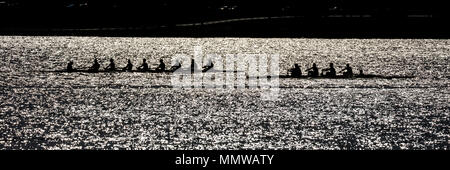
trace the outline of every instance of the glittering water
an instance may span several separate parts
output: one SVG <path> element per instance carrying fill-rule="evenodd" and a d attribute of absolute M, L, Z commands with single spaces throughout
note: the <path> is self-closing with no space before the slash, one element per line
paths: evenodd
<path fill-rule="evenodd" d="M 450 40 L 336 39 L 265 39 L 233 38 L 110 38 L 88 37 L 0 37 L 0 148 L 5 149 L 445 149 L 449 149 L 450 73 Z M 395 79 L 391 80 L 375 79 L 331 80 L 324 79 L 310 80 L 280 80 L 280 101 L 262 101 L 258 89 L 174 89 L 166 87 L 170 84 L 170 74 L 114 73 L 44 73 L 38 71 L 63 69 L 67 61 L 75 60 L 75 67 L 88 67 L 95 56 L 105 68 L 110 57 L 114 58 L 118 66 L 123 67 L 129 57 L 137 66 L 144 57 L 155 65 L 160 57 L 170 64 L 171 57 L 177 53 L 193 55 L 193 46 L 202 46 L 204 53 L 227 54 L 280 54 L 281 73 L 294 63 L 300 63 L 302 70 L 314 62 L 323 68 L 331 61 L 340 69 L 345 63 L 351 63 L 355 69 L 364 69 L 366 73 L 386 75 L 416 75 L 414 79 Z"/>

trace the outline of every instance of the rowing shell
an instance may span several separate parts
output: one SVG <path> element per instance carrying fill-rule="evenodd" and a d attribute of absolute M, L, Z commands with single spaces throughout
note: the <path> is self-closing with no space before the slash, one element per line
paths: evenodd
<path fill-rule="evenodd" d="M 40 72 L 53 73 L 122 73 L 124 72 L 135 73 L 133 72 L 138 73 L 171 73 L 174 71 L 168 70 L 163 70 L 165 71 L 159 70 L 139 70 L 103 70 L 96 71 L 88 70 L 74 70 L 70 71 L 64 70 L 55 70 L 51 71 L 42 71 Z"/>
<path fill-rule="evenodd" d="M 416 77 L 414 76 L 384 76 L 378 75 L 368 74 L 366 75 L 355 75 L 351 77 L 347 76 L 336 76 L 332 77 L 322 76 L 316 77 L 304 76 L 300 76 L 294 77 L 290 75 L 269 76 L 264 77 L 269 79 L 273 78 L 288 79 L 359 79 L 357 78 L 364 79 L 407 79 Z M 265 78 L 263 77 L 250 77 L 259 79 L 260 78 Z"/>
<path fill-rule="evenodd" d="M 57 70 L 45 71 L 41 71 L 39 72 L 50 73 L 125 73 L 123 72 L 128 73 L 217 73 L 224 72 L 222 73 L 228 72 L 226 73 L 231 73 L 244 72 L 242 71 L 238 71 L 222 70 L 208 69 L 202 70 L 198 70 L 192 71 L 189 69 L 179 69 L 177 70 L 130 70 L 101 70 L 97 71 L 89 70 L 74 70 L 70 71 L 64 70 Z"/>

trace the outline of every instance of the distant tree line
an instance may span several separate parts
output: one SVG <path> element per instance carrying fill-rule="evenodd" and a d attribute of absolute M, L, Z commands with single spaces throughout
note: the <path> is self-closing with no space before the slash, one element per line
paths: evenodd
<path fill-rule="evenodd" d="M 437 0 L 417 1 L 395 0 L 273 0 L 269 1 L 251 0 L 149 0 L 145 1 L 139 0 L 0 0 L 0 6 L 1 10 L 0 14 L 8 16 L 21 18 L 30 23 L 34 22 L 63 23 L 69 24 L 72 23 L 102 23 L 111 25 L 127 23 L 132 25 L 146 23 L 150 25 L 155 24 L 169 24 L 231 18 L 265 16 L 301 16 L 312 18 L 325 17 L 331 15 L 367 15 L 377 18 L 404 18 L 412 14 L 420 14 L 429 15 L 435 17 L 448 17 L 447 7 Z M 17 24 L 18 20 L 10 19 L 9 22 L 13 22 Z"/>
<path fill-rule="evenodd" d="M 0 5 L 2 8 L 45 9 L 57 10 L 71 8 L 75 9 L 110 10 L 144 10 L 148 12 L 173 12 L 177 11 L 184 12 L 190 12 L 186 15 L 200 14 L 206 12 L 218 13 L 227 10 L 236 10 L 236 13 L 245 14 L 267 14 L 318 15 L 322 15 L 328 13 L 359 13 L 357 14 L 368 13 L 374 14 L 381 13 L 397 13 L 402 14 L 413 12 L 441 13 L 446 11 L 445 5 L 436 0 L 411 1 L 401 0 L 273 0 L 269 1 L 251 0 L 150 0 L 146 1 L 138 0 L 0 0 Z"/>

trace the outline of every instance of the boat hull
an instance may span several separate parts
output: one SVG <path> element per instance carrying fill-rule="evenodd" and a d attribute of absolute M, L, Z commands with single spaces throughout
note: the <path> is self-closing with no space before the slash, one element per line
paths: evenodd
<path fill-rule="evenodd" d="M 122 70 L 112 70 L 114 71 L 108 70 L 93 71 L 89 70 L 75 70 L 71 71 L 63 70 L 57 70 L 55 71 L 43 71 L 41 72 L 60 73 L 168 73 L 166 74 L 172 73 L 181 74 L 186 73 L 184 74 L 201 73 L 221 73 L 219 72 L 226 73 L 232 73 L 243 72 L 241 71 L 234 71 L 220 70 L 216 70 L 200 71 L 192 72 L 189 70 L 181 70 L 178 72 L 173 71 L 175 70 L 145 70 L 147 71 L 139 70 L 134 70 L 130 71 Z M 284 79 L 403 79 L 414 78 L 414 76 L 384 76 L 378 75 L 369 74 L 365 75 L 355 75 L 351 77 L 345 76 L 336 76 L 332 77 L 322 76 L 316 77 L 304 76 L 294 77 L 289 75 L 269 76 L 262 77 L 262 76 L 251 77 L 247 76 L 247 79 L 253 78 L 254 79 L 267 78 L 271 79 L 275 78 Z"/>
<path fill-rule="evenodd" d="M 355 75 L 350 77 L 348 76 L 339 76 L 329 77 L 323 76 L 315 77 L 305 76 L 295 77 L 288 75 L 279 75 L 278 78 L 283 79 L 403 79 L 414 78 L 414 76 L 390 76 L 374 75 L 370 74 L 368 75 Z M 276 78 L 276 76 L 268 76 L 268 78 Z"/>

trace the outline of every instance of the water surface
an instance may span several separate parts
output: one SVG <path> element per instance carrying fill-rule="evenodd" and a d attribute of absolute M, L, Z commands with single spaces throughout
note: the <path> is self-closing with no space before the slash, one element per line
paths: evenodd
<path fill-rule="evenodd" d="M 449 149 L 450 73 L 449 60 L 450 52 L 450 41 L 425 39 L 286 39 L 230 38 L 116 38 L 94 37 L 36 37 L 2 36 L 0 43 L 0 148 L 5 149 Z M 149 63 L 156 64 L 161 57 L 169 64 L 171 57 L 178 53 L 192 55 L 194 46 L 201 46 L 204 53 L 227 54 L 279 54 L 281 73 L 285 72 L 293 63 L 300 63 L 303 70 L 314 62 L 322 69 L 332 62 L 340 69 L 347 63 L 351 63 L 355 70 L 362 69 L 367 73 L 386 75 L 415 75 L 414 79 L 367 79 L 333 80 L 326 79 L 306 80 L 281 79 L 279 100 L 271 101 L 261 100 L 261 89 L 170 89 L 170 75 L 135 73 L 46 73 L 38 71 L 63 69 L 68 60 L 75 60 L 75 67 L 88 67 L 94 57 L 98 58 L 103 67 L 107 66 L 109 58 L 113 57 L 119 67 L 125 66 L 128 57 L 137 66 L 145 56 Z"/>

